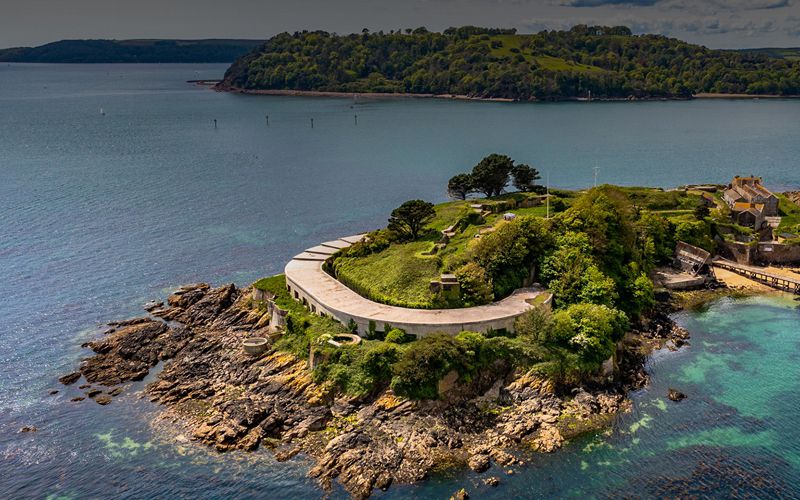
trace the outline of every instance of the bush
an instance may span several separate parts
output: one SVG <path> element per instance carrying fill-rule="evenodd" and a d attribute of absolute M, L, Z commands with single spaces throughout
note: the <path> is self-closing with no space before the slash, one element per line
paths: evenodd
<path fill-rule="evenodd" d="M 445 334 L 435 334 L 423 338 L 409 345 L 398 362 L 392 368 L 393 375 L 391 386 L 396 394 L 416 399 L 436 399 L 438 395 L 438 382 L 449 372 L 454 369 L 458 370 L 463 369 L 465 362 L 465 354 L 463 345 L 451 337 Z"/>
<path fill-rule="evenodd" d="M 553 326 L 552 312 L 547 308 L 543 306 L 538 306 L 530 309 L 515 319 L 514 326 L 516 335 L 537 342 L 545 342 L 549 341 Z"/>
<path fill-rule="evenodd" d="M 396 344 L 404 344 L 411 341 L 411 336 L 407 335 L 406 332 L 401 329 L 395 328 L 386 333 L 385 340 L 386 342 Z"/>
<path fill-rule="evenodd" d="M 492 283 L 491 278 L 487 276 L 485 269 L 475 262 L 470 262 L 457 269 L 455 274 L 460 286 L 462 303 L 464 307 L 472 307 L 489 303 L 493 300 Z"/>
<path fill-rule="evenodd" d="M 587 304 L 575 304 L 564 310 L 558 311 L 553 318 L 553 340 L 562 345 L 571 348 L 578 356 L 581 369 L 589 371 L 597 370 L 603 362 L 615 353 L 615 343 L 621 339 L 628 327 L 628 320 L 626 314 L 620 311 L 603 305 Z"/>

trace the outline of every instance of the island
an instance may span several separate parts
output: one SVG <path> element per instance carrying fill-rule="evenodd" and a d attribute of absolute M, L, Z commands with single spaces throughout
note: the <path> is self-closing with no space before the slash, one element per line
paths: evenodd
<path fill-rule="evenodd" d="M 264 42 L 260 40 L 225 39 L 187 40 L 153 39 L 109 40 L 63 40 L 36 47 L 21 47 L 0 49 L 0 62 L 33 63 L 78 63 L 82 64 L 117 63 L 229 63 L 252 50 Z"/>
<path fill-rule="evenodd" d="M 390 212 L 387 227 L 325 242 L 301 251 L 286 265 L 285 274 L 264 278 L 245 288 L 230 284 L 215 288 L 203 283 L 181 287 L 166 300 L 146 304 L 147 316 L 112 323 L 105 335 L 85 345 L 95 353 L 62 379 L 76 404 L 87 399 L 106 406 L 163 362 L 163 367 L 141 391 L 165 409 L 158 418 L 172 429 L 221 452 L 267 448 L 281 461 L 302 453 L 315 461 L 309 472 L 327 489 L 337 479 L 353 497 L 364 498 L 395 483 L 411 483 L 452 468 L 471 467 L 487 485 L 496 486 L 534 453 L 552 453 L 572 438 L 607 427 L 618 413 L 631 408 L 627 393 L 648 383 L 644 365 L 648 353 L 657 348 L 680 349 L 690 336 L 670 319 L 673 312 L 724 295 L 743 294 L 729 277 L 756 279 L 759 285 L 800 294 L 800 273 L 781 267 L 800 263 L 800 208 L 797 193 L 772 194 L 758 177 L 736 177 L 729 183 L 665 189 L 603 185 L 577 192 L 541 186 L 538 170 L 501 154 L 493 154 L 447 183 L 452 200 L 438 205 L 412 199 Z M 690 396 L 675 388 L 665 395 L 676 404 Z"/>
<path fill-rule="evenodd" d="M 276 35 L 231 65 L 217 89 L 237 92 L 285 95 L 337 95 L 370 94 L 526 101 L 537 100 L 581 100 L 688 99 L 694 96 L 795 96 L 800 94 L 800 62 L 792 49 L 744 51 L 715 50 L 658 35 L 633 35 L 628 27 L 578 25 L 567 31 L 544 31 L 534 34 L 519 34 L 513 29 L 484 28 L 469 26 L 448 29 L 439 33 L 422 28 L 372 33 L 365 29 L 361 34 L 340 35 L 319 31 L 306 31 Z"/>

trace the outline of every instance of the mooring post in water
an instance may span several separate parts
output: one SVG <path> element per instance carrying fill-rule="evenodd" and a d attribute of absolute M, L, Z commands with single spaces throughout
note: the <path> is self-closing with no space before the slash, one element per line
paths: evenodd
<path fill-rule="evenodd" d="M 217 119 L 215 119 L 213 120 L 214 126 L 214 128 L 217 129 Z"/>
<path fill-rule="evenodd" d="M 267 115 L 265 116 L 266 120 L 266 124 L 268 128 L 270 125 L 269 119 L 269 115 Z"/>
<path fill-rule="evenodd" d="M 354 116 L 354 123 L 357 127 L 358 123 L 358 117 L 356 113 Z"/>
<path fill-rule="evenodd" d="M 312 117 L 310 120 L 310 124 L 312 129 L 314 128 L 314 120 Z"/>

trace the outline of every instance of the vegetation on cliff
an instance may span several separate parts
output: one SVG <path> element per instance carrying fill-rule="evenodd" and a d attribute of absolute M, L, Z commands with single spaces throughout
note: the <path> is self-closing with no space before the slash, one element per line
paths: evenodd
<path fill-rule="evenodd" d="M 568 31 L 551 31 L 522 35 L 514 31 L 471 27 L 452 28 L 436 34 L 425 29 L 340 35 L 318 31 L 277 34 L 252 52 L 236 61 L 226 73 L 224 84 L 229 87 L 250 89 L 467 95 L 472 97 L 520 99 L 559 99 L 592 96 L 602 98 L 688 97 L 696 93 L 800 94 L 800 62 L 791 58 L 776 58 L 762 53 L 713 50 L 657 35 L 634 36 L 628 28 L 578 25 Z"/>
<path fill-rule="evenodd" d="M 338 252 L 328 264 L 328 271 L 353 289 L 374 300 L 407 307 L 470 307 L 501 299 L 518 288 L 538 283 L 554 294 L 554 310 L 539 305 L 518 319 L 513 331 L 465 332 L 455 336 L 433 335 L 417 340 L 388 324 L 371 324 L 367 338 L 357 347 L 333 347 L 327 341 L 351 327 L 312 314 L 288 295 L 282 276 L 262 280 L 255 285 L 274 294 L 279 305 L 289 311 L 286 333 L 276 346 L 302 357 L 315 351 L 314 381 L 332 385 L 352 396 L 364 397 L 391 386 L 396 395 L 417 399 L 437 398 L 440 381 L 453 372 L 459 381 L 467 382 L 490 370 L 497 374 L 528 370 L 556 383 L 575 384 L 596 377 L 604 361 L 614 356 L 617 344 L 631 325 L 655 306 L 653 283 L 649 277 L 655 267 L 671 261 L 677 239 L 711 240 L 711 222 L 694 218 L 700 195 L 684 191 L 667 192 L 649 188 L 621 188 L 605 185 L 581 193 L 557 192 L 552 204 L 558 206 L 547 219 L 539 206 L 517 208 L 520 204 L 543 203 L 540 195 L 516 192 L 481 200 L 458 200 L 432 207 L 417 199 L 392 212 L 390 228 L 373 232 L 363 241 Z M 461 287 L 458 297 L 431 291 L 430 282 L 444 272 L 454 273 Z M 398 228 L 396 218 L 412 206 L 425 217 L 416 237 L 406 227 Z M 504 189 L 503 182 L 491 192 Z M 517 217 L 503 217 L 509 211 Z"/>

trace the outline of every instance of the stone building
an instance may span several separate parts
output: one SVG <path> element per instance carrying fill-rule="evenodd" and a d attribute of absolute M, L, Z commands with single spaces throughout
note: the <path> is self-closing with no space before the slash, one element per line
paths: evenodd
<path fill-rule="evenodd" d="M 778 198 L 771 192 L 763 186 L 761 178 L 752 176 L 748 177 L 735 176 L 729 188 L 724 191 L 723 198 L 731 209 L 733 220 L 738 224 L 756 229 L 760 229 L 765 225 L 767 217 L 773 217 L 778 215 Z"/>

